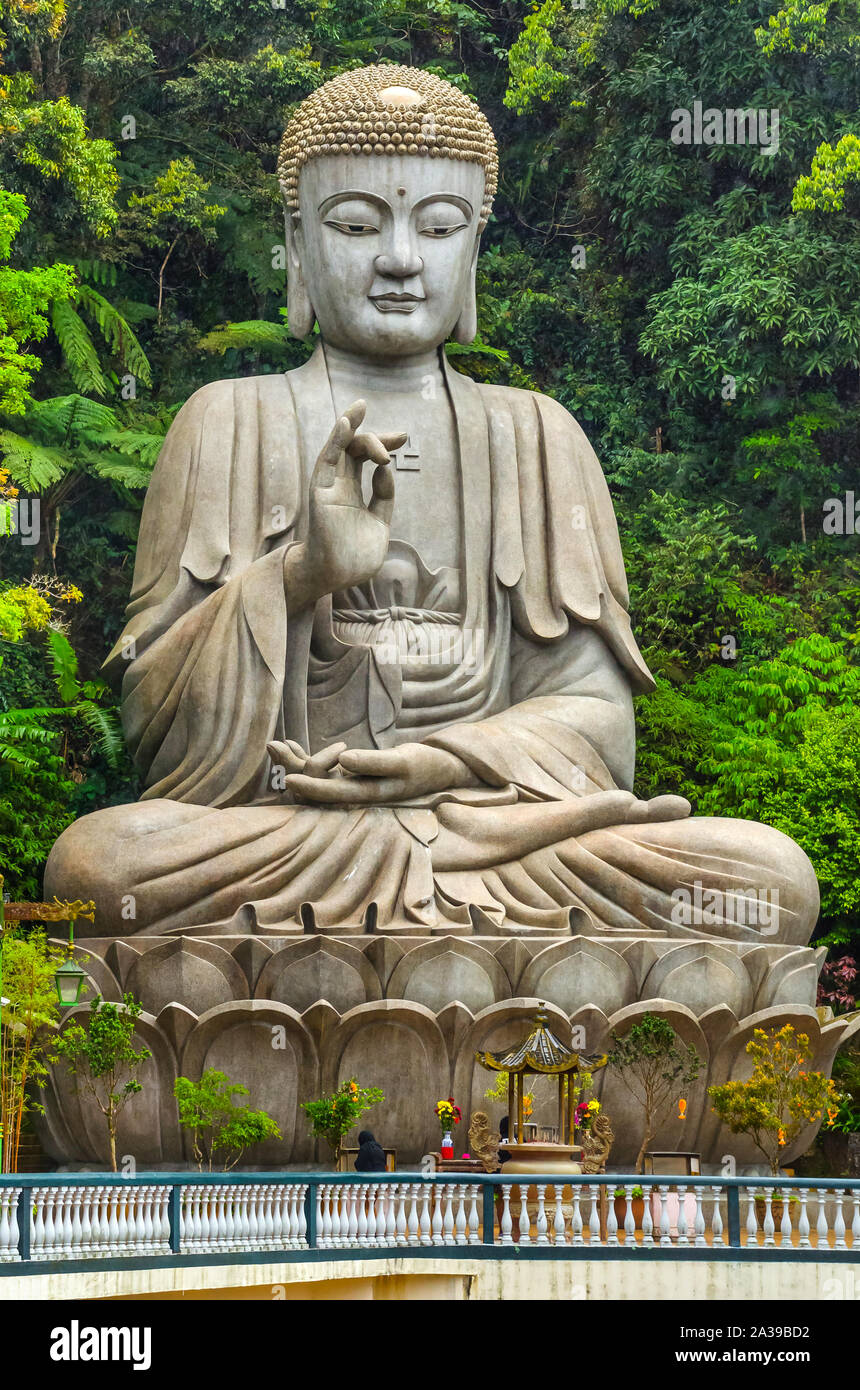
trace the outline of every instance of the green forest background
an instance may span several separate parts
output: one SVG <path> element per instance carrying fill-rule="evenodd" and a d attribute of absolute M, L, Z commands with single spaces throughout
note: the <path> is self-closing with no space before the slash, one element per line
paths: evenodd
<path fill-rule="evenodd" d="M 578 417 L 601 458 L 616 504 L 628 568 L 635 629 L 659 688 L 639 701 L 638 793 L 682 792 L 700 813 L 756 817 L 787 831 L 809 852 L 823 888 L 819 935 L 837 962 L 860 945 L 860 538 L 827 502 L 860 490 L 860 3 L 724 0 L 719 6 L 673 0 L 486 0 L 185 0 L 181 3 L 2 0 L 0 70 L 0 491 L 40 499 L 42 534 L 34 547 L 9 534 L 0 543 L 0 862 L 9 897 L 40 897 L 42 867 L 53 840 L 75 815 L 140 794 L 119 738 L 115 696 L 99 680 L 99 664 L 121 629 L 144 490 L 164 433 L 187 395 L 212 378 L 282 371 L 302 362 L 312 346 L 288 337 L 276 152 L 286 116 L 309 91 L 340 70 L 374 61 L 408 62 L 442 74 L 475 96 L 496 131 L 501 153 L 500 190 L 480 261 L 478 342 L 452 351 L 462 372 L 550 393 Z M 672 110 L 702 106 L 779 109 L 779 147 L 672 144 Z M 827 997 L 841 1008 L 854 1002 L 850 967 L 832 966 Z"/>

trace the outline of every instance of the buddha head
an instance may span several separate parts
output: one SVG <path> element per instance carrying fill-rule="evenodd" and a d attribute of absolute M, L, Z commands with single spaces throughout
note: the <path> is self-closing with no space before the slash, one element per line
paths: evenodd
<path fill-rule="evenodd" d="M 439 77 L 406 66 L 378 65 L 345 73 L 324 84 L 301 104 L 285 128 L 278 171 L 286 212 L 288 264 L 288 322 L 294 336 L 304 338 L 316 319 L 325 342 L 372 359 L 391 360 L 427 352 L 451 338 L 467 343 L 476 335 L 475 274 L 480 235 L 487 221 L 497 181 L 498 161 L 493 132 L 473 100 Z"/>

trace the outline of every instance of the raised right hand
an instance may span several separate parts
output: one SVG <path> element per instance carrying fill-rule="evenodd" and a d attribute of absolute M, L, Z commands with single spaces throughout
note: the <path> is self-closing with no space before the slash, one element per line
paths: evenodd
<path fill-rule="evenodd" d="M 407 433 L 376 435 L 370 432 L 356 433 L 367 409 L 364 400 L 355 401 L 337 422 L 317 460 L 309 483 L 309 525 L 306 539 L 287 550 L 284 567 L 289 610 L 294 611 L 324 595 L 367 581 L 380 569 L 389 545 L 389 529 L 394 503 L 394 483 L 390 468 L 390 451 L 399 447 L 407 439 Z M 366 507 L 362 495 L 363 464 L 369 461 L 375 463 L 371 500 Z"/>

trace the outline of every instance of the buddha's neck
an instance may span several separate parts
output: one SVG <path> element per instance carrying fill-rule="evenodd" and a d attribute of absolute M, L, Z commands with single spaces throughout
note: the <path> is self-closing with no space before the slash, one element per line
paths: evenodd
<path fill-rule="evenodd" d="M 379 361 L 325 343 L 324 348 L 328 372 L 333 385 L 352 389 L 358 385 L 367 391 L 393 391 L 414 392 L 426 387 L 428 375 L 441 378 L 441 367 L 438 349 L 405 358 Z"/>

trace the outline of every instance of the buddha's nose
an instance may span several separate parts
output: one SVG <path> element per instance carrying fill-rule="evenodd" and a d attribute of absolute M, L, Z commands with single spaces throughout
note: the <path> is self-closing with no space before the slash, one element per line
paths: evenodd
<path fill-rule="evenodd" d="M 398 243 L 389 250 L 378 255 L 375 260 L 375 268 L 380 275 L 401 280 L 420 275 L 424 267 L 424 262 L 414 246 L 405 240 Z"/>

